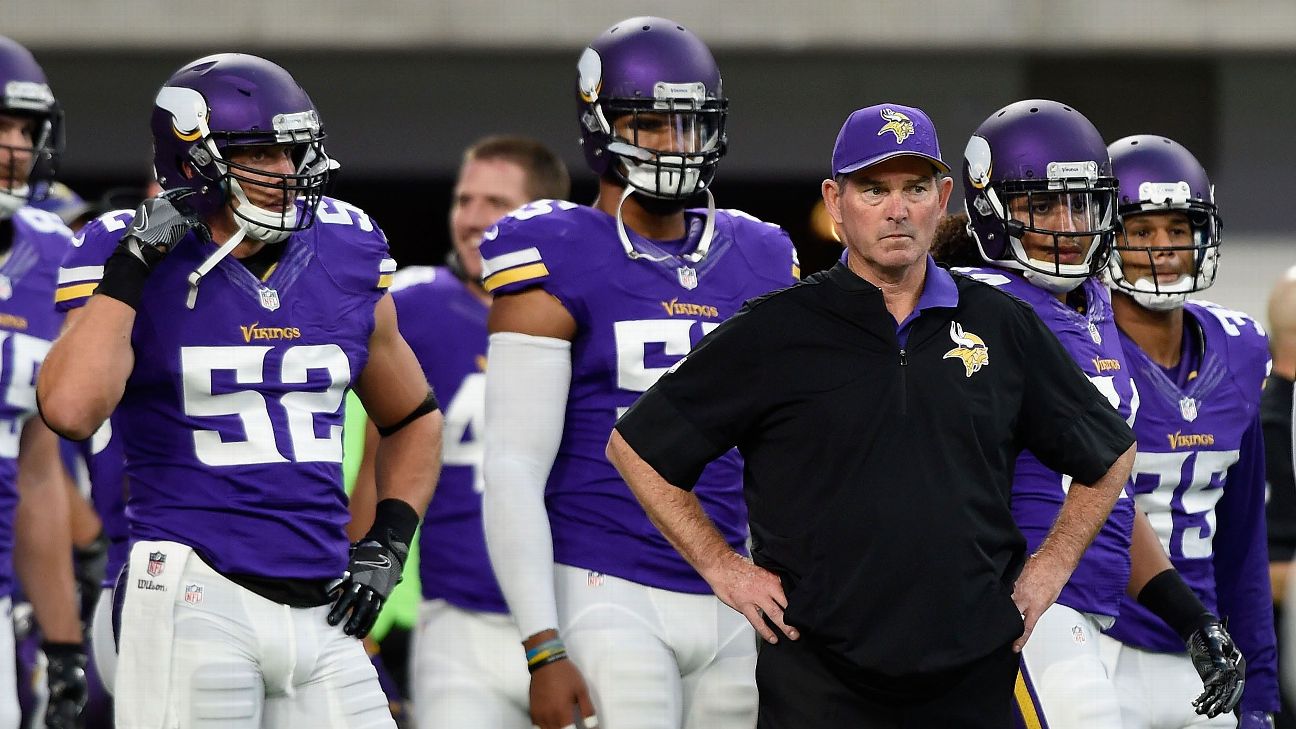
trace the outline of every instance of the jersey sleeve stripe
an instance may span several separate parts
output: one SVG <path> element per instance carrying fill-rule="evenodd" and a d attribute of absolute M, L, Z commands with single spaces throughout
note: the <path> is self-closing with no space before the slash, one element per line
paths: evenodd
<path fill-rule="evenodd" d="M 391 287 L 394 277 L 392 273 L 381 274 L 378 280 L 377 287 L 379 289 L 387 289 Z"/>
<path fill-rule="evenodd" d="M 507 253 L 491 258 L 483 258 L 483 276 L 489 277 L 498 272 L 518 266 L 535 263 L 543 261 L 538 248 L 532 247 Z"/>
<path fill-rule="evenodd" d="M 550 274 L 545 264 L 541 262 L 505 270 L 485 278 L 483 285 L 487 292 L 491 292 L 497 288 L 519 282 L 546 277 Z"/>
<path fill-rule="evenodd" d="M 75 299 L 88 297 L 93 294 L 98 285 L 98 281 L 88 283 L 78 284 L 57 288 L 55 295 L 55 303 L 60 303 Z"/>
<path fill-rule="evenodd" d="M 57 284 L 61 286 L 66 284 L 91 281 L 97 282 L 102 278 L 104 270 L 104 266 L 81 266 L 83 267 L 65 268 L 59 268 Z"/>
<path fill-rule="evenodd" d="M 392 258 L 388 257 L 383 259 L 380 263 L 379 270 L 380 274 L 386 274 L 395 273 L 397 266 L 396 261 Z"/>

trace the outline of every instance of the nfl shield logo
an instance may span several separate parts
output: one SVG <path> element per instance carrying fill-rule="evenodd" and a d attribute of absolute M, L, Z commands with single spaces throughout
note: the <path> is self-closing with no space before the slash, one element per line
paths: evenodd
<path fill-rule="evenodd" d="M 148 574 L 152 576 L 158 576 L 164 571 L 165 567 L 166 557 L 165 553 L 159 552 L 150 552 L 147 567 Z"/>
<path fill-rule="evenodd" d="M 1103 343 L 1100 331 L 1093 322 L 1088 322 L 1088 330 L 1091 338 L 1094 343 L 1099 344 Z"/>
<path fill-rule="evenodd" d="M 1194 421 L 1198 415 L 1197 408 L 1197 403 L 1195 399 L 1190 397 L 1182 397 L 1179 402 L 1182 417 L 1185 421 L 1190 422 Z"/>
<path fill-rule="evenodd" d="M 262 307 L 269 311 L 274 311 L 280 308 L 280 301 L 276 290 L 264 287 L 260 289 L 260 303 Z"/>
<path fill-rule="evenodd" d="M 12 287 L 12 283 L 8 276 L 0 274 L 0 300 L 7 300 L 11 298 L 13 293 Z"/>
<path fill-rule="evenodd" d="M 685 288 L 689 290 L 695 289 L 698 284 L 698 279 L 696 270 L 688 266 L 682 266 L 677 271 L 680 284 Z"/>
<path fill-rule="evenodd" d="M 184 598 L 185 602 L 192 605 L 197 605 L 201 603 L 203 598 L 203 585 L 191 584 L 185 586 Z"/>

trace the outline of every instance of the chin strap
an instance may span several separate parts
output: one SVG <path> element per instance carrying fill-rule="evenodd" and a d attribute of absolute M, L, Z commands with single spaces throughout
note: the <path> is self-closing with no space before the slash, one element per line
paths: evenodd
<path fill-rule="evenodd" d="M 213 253 L 194 271 L 188 276 L 189 289 L 186 301 L 186 307 L 191 310 L 195 308 L 199 282 L 246 237 L 247 231 L 243 227 L 239 226 L 231 237 Z"/>
<path fill-rule="evenodd" d="M 643 259 L 656 262 L 667 260 L 673 257 L 669 255 L 655 257 L 636 250 L 633 246 L 626 231 L 623 219 L 623 207 L 625 202 L 636 189 L 628 185 L 620 198 L 616 211 L 615 220 L 618 237 L 625 253 L 631 260 Z M 694 251 L 680 257 L 690 262 L 695 263 L 705 257 L 711 244 L 714 233 L 716 210 L 714 198 L 712 191 L 708 188 L 704 190 L 707 201 L 707 208 L 705 225 L 698 243 Z"/>

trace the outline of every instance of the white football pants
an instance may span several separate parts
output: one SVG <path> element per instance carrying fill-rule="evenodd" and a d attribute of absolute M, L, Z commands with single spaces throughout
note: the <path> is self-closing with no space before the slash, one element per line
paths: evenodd
<path fill-rule="evenodd" d="M 509 615 L 466 610 L 439 599 L 423 602 L 420 607 L 418 623 L 414 633 L 411 663 L 415 726 L 419 729 L 457 728 L 530 729 L 529 706 L 529 676 L 518 630 Z"/>
<path fill-rule="evenodd" d="M 1186 653 L 1157 653 L 1126 645 L 1106 634 L 1099 639 L 1104 661 L 1112 670 L 1121 707 L 1123 729 L 1184 729 L 1188 728 L 1235 729 L 1238 719 L 1230 712 L 1211 719 L 1196 713 L 1191 703 L 1203 692 L 1203 684 Z"/>
<path fill-rule="evenodd" d="M 756 634 L 745 618 L 713 596 L 671 592 L 572 567 L 555 565 L 555 584 L 561 636 L 570 656 L 589 687 L 601 729 L 750 729 L 755 726 L 758 699 L 755 682 Z"/>
<path fill-rule="evenodd" d="M 1053 604 L 1040 618 L 1022 652 L 1022 672 L 1017 682 L 1016 709 L 1026 726 L 1046 726 L 1050 729 L 1121 729 L 1121 711 L 1114 680 L 1102 658 L 1100 638 L 1104 623 L 1109 625 L 1110 618 L 1080 612 L 1060 604 Z"/>
<path fill-rule="evenodd" d="M 0 663 L 0 729 L 19 729 L 21 718 L 21 710 L 17 693 L 16 652 L 16 644 L 13 626 L 12 603 L 11 597 L 0 598 L 0 614 L 4 622 L 0 629 L 0 656 L 6 657 Z"/>
<path fill-rule="evenodd" d="M 113 588 L 103 588 L 96 603 L 91 626 L 91 653 L 101 682 L 106 692 L 111 696 L 114 691 L 114 683 L 117 659 L 117 650 L 112 623 L 113 602 L 115 593 Z"/>
<path fill-rule="evenodd" d="M 132 716 L 123 716 L 121 697 L 132 696 L 141 704 L 165 702 L 167 729 L 395 729 L 395 724 L 373 667 L 360 642 L 325 622 L 329 607 L 293 608 L 268 600 L 224 578 L 196 556 L 183 561 L 183 571 L 173 596 L 174 633 L 170 649 L 157 657 L 156 672 L 166 671 L 169 662 L 170 690 L 161 696 L 154 685 L 128 685 L 128 674 L 118 669 L 115 691 L 118 728 L 131 729 Z M 126 598 L 121 632 L 124 637 L 145 633 L 153 626 L 129 624 L 136 582 L 149 579 L 132 571 L 125 584 Z"/>

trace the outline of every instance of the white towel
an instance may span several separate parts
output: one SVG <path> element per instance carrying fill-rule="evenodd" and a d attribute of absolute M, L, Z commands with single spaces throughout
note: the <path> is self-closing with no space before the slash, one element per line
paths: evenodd
<path fill-rule="evenodd" d="M 171 663 L 176 595 L 188 560 L 192 553 L 192 547 L 169 541 L 137 542 L 130 552 L 128 580 L 122 587 L 125 591 L 120 630 L 115 699 L 115 716 L 117 729 L 170 729 L 176 720 L 168 714 L 171 704 L 170 689 Z"/>

